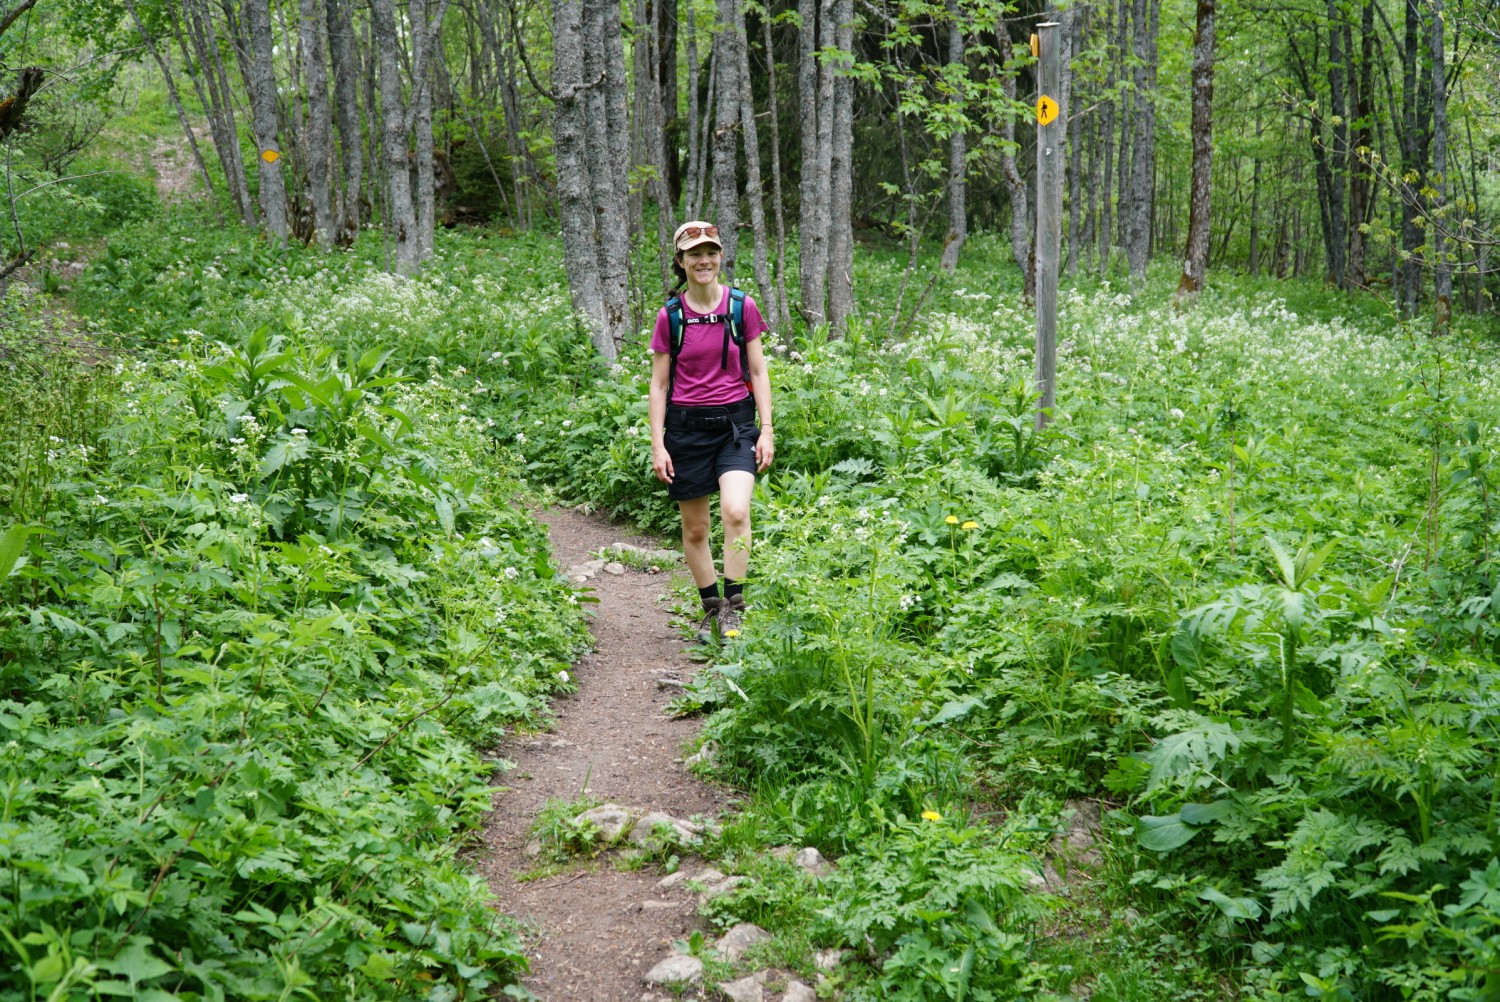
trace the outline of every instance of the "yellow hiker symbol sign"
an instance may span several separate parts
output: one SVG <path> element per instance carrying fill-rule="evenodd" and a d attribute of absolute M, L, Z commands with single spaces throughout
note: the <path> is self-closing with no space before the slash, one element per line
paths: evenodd
<path fill-rule="evenodd" d="M 1037 99 L 1036 109 L 1038 125 L 1045 126 L 1050 124 L 1058 117 L 1059 107 L 1055 100 L 1047 96 L 1042 96 Z"/>
<path fill-rule="evenodd" d="M 267 149 L 261 152 L 261 159 L 268 164 L 274 164 L 279 160 L 281 155 L 277 150 L 271 149 Z"/>

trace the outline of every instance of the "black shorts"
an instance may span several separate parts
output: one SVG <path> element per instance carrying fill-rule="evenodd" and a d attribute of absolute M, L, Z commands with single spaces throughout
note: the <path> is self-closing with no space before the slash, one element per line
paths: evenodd
<path fill-rule="evenodd" d="M 673 481 L 669 486 L 669 498 L 680 501 L 709 496 L 718 492 L 720 474 L 731 471 L 756 472 L 754 448 L 759 436 L 753 397 L 748 396 L 739 402 L 724 406 L 702 407 L 669 405 L 665 414 L 664 443 L 673 465 Z"/>

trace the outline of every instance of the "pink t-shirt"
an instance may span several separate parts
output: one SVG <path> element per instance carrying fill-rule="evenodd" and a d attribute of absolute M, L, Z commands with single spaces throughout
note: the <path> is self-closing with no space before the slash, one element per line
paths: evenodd
<path fill-rule="evenodd" d="M 683 406 L 718 406 L 737 402 L 747 396 L 746 375 L 742 370 L 739 348 L 729 339 L 726 367 L 721 368 L 730 306 L 729 289 L 726 285 L 720 305 L 714 314 L 727 318 L 722 322 L 692 323 L 705 315 L 692 309 L 683 297 L 684 330 L 683 343 L 677 361 L 670 403 Z M 747 296 L 744 303 L 743 320 L 747 342 L 758 338 L 769 329 L 753 300 Z M 670 353 L 670 323 L 664 306 L 657 317 L 651 344 L 653 352 L 666 354 Z"/>

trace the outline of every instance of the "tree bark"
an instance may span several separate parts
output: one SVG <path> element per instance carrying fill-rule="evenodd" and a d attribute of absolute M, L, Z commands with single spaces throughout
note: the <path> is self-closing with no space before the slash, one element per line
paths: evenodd
<path fill-rule="evenodd" d="M 819 0 L 797 0 L 800 23 L 798 85 L 801 116 L 801 152 L 799 234 L 800 311 L 807 326 L 812 327 L 826 320 L 826 287 L 828 252 L 828 225 L 825 211 L 827 172 L 821 157 L 822 147 L 819 141 L 825 111 L 819 99 L 819 70 L 818 51 L 821 8 Z"/>
<path fill-rule="evenodd" d="M 688 61 L 688 141 L 685 213 L 690 220 L 699 216 L 703 186 L 700 141 L 700 119 L 703 112 L 699 99 L 700 79 L 700 61 L 697 46 L 697 30 L 694 4 L 688 3 L 687 8 L 687 26 L 686 57 Z"/>
<path fill-rule="evenodd" d="M 1350 77 L 1355 83 L 1350 182 L 1349 245 L 1347 264 L 1347 282 L 1352 287 L 1364 288 L 1368 283 L 1366 264 L 1367 244 L 1363 227 L 1370 222 L 1373 205 L 1373 179 L 1369 160 L 1374 141 L 1374 69 L 1375 53 L 1374 0 L 1364 0 L 1361 21 L 1361 51 L 1357 74 Z"/>
<path fill-rule="evenodd" d="M 1155 170 L 1155 101 L 1157 42 L 1160 0 L 1134 0 L 1134 52 L 1136 63 L 1133 75 L 1135 103 L 1129 198 L 1126 225 L 1126 253 L 1132 280 L 1138 282 L 1145 279 L 1151 236 L 1152 193 Z"/>
<path fill-rule="evenodd" d="M 427 0 L 410 0 L 408 17 L 410 26 L 412 89 L 409 118 L 415 141 L 415 188 L 414 192 L 418 266 L 430 255 L 434 247 L 436 214 L 435 195 L 433 117 L 433 67 L 437 34 L 440 24 L 429 26 Z M 437 15 L 440 21 L 442 11 L 441 6 Z"/>
<path fill-rule="evenodd" d="M 835 0 L 832 6 L 832 23 L 835 43 L 839 51 L 836 64 L 828 67 L 833 78 L 831 96 L 832 105 L 829 156 L 829 244 L 828 313 L 831 330 L 840 337 L 847 332 L 848 320 L 853 311 L 852 159 L 854 151 L 852 128 L 854 80 L 851 72 L 853 61 L 853 0 Z"/>
<path fill-rule="evenodd" d="M 734 0 L 736 43 L 739 58 L 739 104 L 743 134 L 746 166 L 746 193 L 753 235 L 753 264 L 756 287 L 764 307 L 765 318 L 774 329 L 780 322 L 768 265 L 767 228 L 765 219 L 759 138 L 752 87 L 748 40 L 743 4 Z"/>
<path fill-rule="evenodd" d="M 781 323 L 790 323 L 790 314 L 786 286 L 786 243 L 780 148 L 780 133 L 777 84 L 775 71 L 776 61 L 769 11 L 761 19 L 767 65 L 767 74 L 771 136 L 771 165 L 777 249 L 775 295 L 777 306 L 776 311 Z"/>
<path fill-rule="evenodd" d="M 314 236 L 320 246 L 327 247 L 333 245 L 336 226 L 332 192 L 332 117 L 329 100 L 324 48 L 324 6 L 317 0 L 300 0 L 300 43 L 304 83 L 307 95 L 306 119 L 303 128 L 310 194 L 313 210 Z"/>
<path fill-rule="evenodd" d="M 611 362 L 617 355 L 615 345 L 606 328 L 592 201 L 592 182 L 587 161 L 585 88 L 597 85 L 599 81 L 585 80 L 583 0 L 552 0 L 553 30 L 554 147 L 564 258 L 574 312 L 580 319 L 598 353 Z"/>
<path fill-rule="evenodd" d="M 1432 239 L 1434 270 L 1434 331 L 1445 333 L 1450 325 L 1452 292 L 1452 266 L 1448 256 L 1445 227 L 1449 224 L 1444 211 L 1447 203 L 1447 165 L 1448 143 L 1444 0 L 1432 0 L 1431 58 L 1432 62 L 1432 173 L 1430 185 L 1434 192 L 1432 200 Z"/>
<path fill-rule="evenodd" d="M 1191 115 L 1192 157 L 1189 224 L 1184 265 L 1177 289 L 1178 300 L 1195 295 L 1203 287 L 1209 247 L 1212 181 L 1212 107 L 1215 46 L 1215 0 L 1197 0 L 1192 72 L 1192 110 Z"/>
<path fill-rule="evenodd" d="M 259 155 L 259 201 L 266 230 L 279 241 L 285 241 L 289 232 L 286 192 L 282 169 L 269 0 L 244 0 L 244 17 L 249 46 L 245 77 L 252 111 L 252 126 Z"/>
<path fill-rule="evenodd" d="M 619 6 L 612 0 L 584 0 L 584 68 L 587 75 L 585 97 L 585 153 L 592 184 L 595 243 L 602 300 L 603 336 L 612 346 L 606 357 L 612 360 L 629 334 L 629 274 L 631 255 L 627 215 L 629 146 L 624 54 Z"/>
<path fill-rule="evenodd" d="M 410 275 L 415 273 L 421 261 L 420 242 L 411 188 L 410 162 L 402 87 L 398 63 L 394 0 L 372 0 L 372 32 L 377 54 L 382 122 L 382 155 L 387 195 L 386 230 L 394 245 L 394 267 L 397 274 Z"/>
<path fill-rule="evenodd" d="M 361 122 L 358 99 L 358 80 L 360 73 L 360 62 L 348 0 L 325 0 L 330 60 L 333 79 L 333 102 L 339 137 L 343 179 L 335 236 L 338 245 L 347 246 L 355 239 L 364 220 L 361 204 L 364 165 Z"/>
<path fill-rule="evenodd" d="M 677 0 L 654 0 L 657 47 L 657 86 L 661 100 L 659 120 L 661 124 L 663 145 L 667 155 L 665 163 L 668 205 L 674 207 L 679 203 L 682 190 L 681 164 L 678 152 L 682 125 L 680 118 L 677 69 L 678 7 Z"/>
<path fill-rule="evenodd" d="M 944 242 L 940 265 L 945 271 L 955 271 L 967 235 L 966 216 L 966 169 L 967 163 L 966 128 L 955 127 L 949 138 L 948 206 L 949 210 L 949 230 Z M 962 114 L 967 112 L 967 94 L 959 82 L 966 79 L 965 46 L 961 9 L 957 0 L 947 0 L 946 7 L 948 23 L 948 83 L 956 89 L 953 99 Z"/>
<path fill-rule="evenodd" d="M 736 275 L 739 219 L 738 158 L 740 115 L 740 60 L 737 50 L 737 34 L 735 30 L 739 0 L 717 0 L 718 23 L 715 27 L 713 46 L 717 93 L 712 148 L 712 198 L 714 221 L 719 228 L 723 258 L 722 271 L 732 283 Z"/>

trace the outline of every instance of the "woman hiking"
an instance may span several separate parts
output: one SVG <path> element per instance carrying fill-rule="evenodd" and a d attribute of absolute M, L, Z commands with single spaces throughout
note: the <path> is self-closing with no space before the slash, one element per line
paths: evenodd
<path fill-rule="evenodd" d="M 697 632 L 700 642 L 739 636 L 751 537 L 750 510 L 755 474 L 770 468 L 774 455 L 771 396 L 761 336 L 769 329 L 753 300 L 719 281 L 722 250 L 716 225 L 693 220 L 678 227 L 674 235 L 674 267 L 680 290 L 658 314 L 652 341 L 653 367 L 649 403 L 653 471 L 680 506 L 685 557 L 702 600 L 704 615 Z M 711 518 L 710 497 L 718 492 L 724 539 L 722 596 L 710 546 Z"/>

